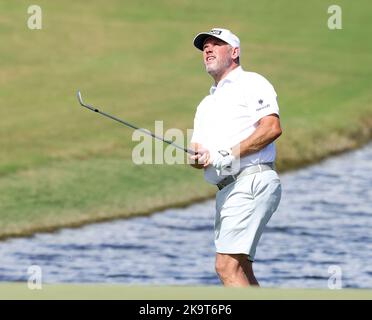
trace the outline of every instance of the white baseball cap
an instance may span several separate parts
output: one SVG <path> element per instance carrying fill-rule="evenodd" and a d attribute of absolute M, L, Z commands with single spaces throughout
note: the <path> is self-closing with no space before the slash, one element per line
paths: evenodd
<path fill-rule="evenodd" d="M 193 41 L 195 47 L 202 51 L 203 51 L 203 46 L 206 39 L 211 36 L 222 40 L 229 44 L 233 47 L 237 47 L 240 48 L 240 41 L 238 37 L 229 30 L 228 29 L 218 28 L 214 28 L 210 30 L 210 31 L 197 34 Z"/>

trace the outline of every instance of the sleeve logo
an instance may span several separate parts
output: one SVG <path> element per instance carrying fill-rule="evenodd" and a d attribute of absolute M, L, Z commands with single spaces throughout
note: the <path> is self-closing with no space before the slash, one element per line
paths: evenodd
<path fill-rule="evenodd" d="M 263 105 L 264 102 L 263 99 L 259 99 L 261 100 L 258 100 L 259 106 L 260 107 L 256 108 L 256 111 L 261 111 L 263 109 L 270 107 L 270 104 Z"/>

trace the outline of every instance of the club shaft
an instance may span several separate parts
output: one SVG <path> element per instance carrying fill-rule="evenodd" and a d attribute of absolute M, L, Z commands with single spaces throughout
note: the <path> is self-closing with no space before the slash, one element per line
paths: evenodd
<path fill-rule="evenodd" d="M 97 108 L 87 104 L 83 103 L 81 96 L 79 91 L 78 93 L 78 98 L 81 105 L 86 108 L 90 110 L 100 114 L 133 129 L 138 130 L 154 138 L 173 146 L 183 151 L 192 155 L 196 154 L 194 151 L 187 148 L 184 148 L 176 144 L 172 141 L 164 139 L 164 138 L 157 135 L 148 130 L 140 128 L 123 120 L 99 110 Z"/>

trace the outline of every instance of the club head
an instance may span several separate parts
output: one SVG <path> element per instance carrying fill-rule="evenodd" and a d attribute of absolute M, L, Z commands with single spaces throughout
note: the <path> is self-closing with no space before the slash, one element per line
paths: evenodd
<path fill-rule="evenodd" d="M 80 105 L 84 106 L 84 104 L 81 94 L 80 90 L 78 90 L 77 93 L 77 97 L 79 101 Z"/>
<path fill-rule="evenodd" d="M 94 107 L 84 103 L 82 97 L 80 90 L 78 90 L 77 93 L 77 97 L 79 101 L 80 105 L 91 110 L 95 112 L 99 112 L 99 110 L 98 109 Z"/>

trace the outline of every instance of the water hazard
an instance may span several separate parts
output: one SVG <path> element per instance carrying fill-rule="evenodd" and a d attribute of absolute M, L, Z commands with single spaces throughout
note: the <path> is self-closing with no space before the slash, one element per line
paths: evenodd
<path fill-rule="evenodd" d="M 334 158 L 304 169 L 281 175 L 283 190 L 282 200 L 279 208 L 270 221 L 257 248 L 255 268 L 256 276 L 262 286 L 326 288 L 336 282 L 346 288 L 372 288 L 372 143 L 360 150 Z M 90 225 L 77 229 L 66 229 L 50 234 L 37 234 L 30 238 L 11 239 L 0 243 L 0 281 L 28 281 L 27 269 L 30 265 L 41 266 L 44 283 L 67 282 L 86 282 L 138 284 L 201 285 L 220 284 L 214 270 L 214 246 L 213 241 L 214 201 L 210 200 L 181 209 L 170 209 L 150 216 Z"/>

